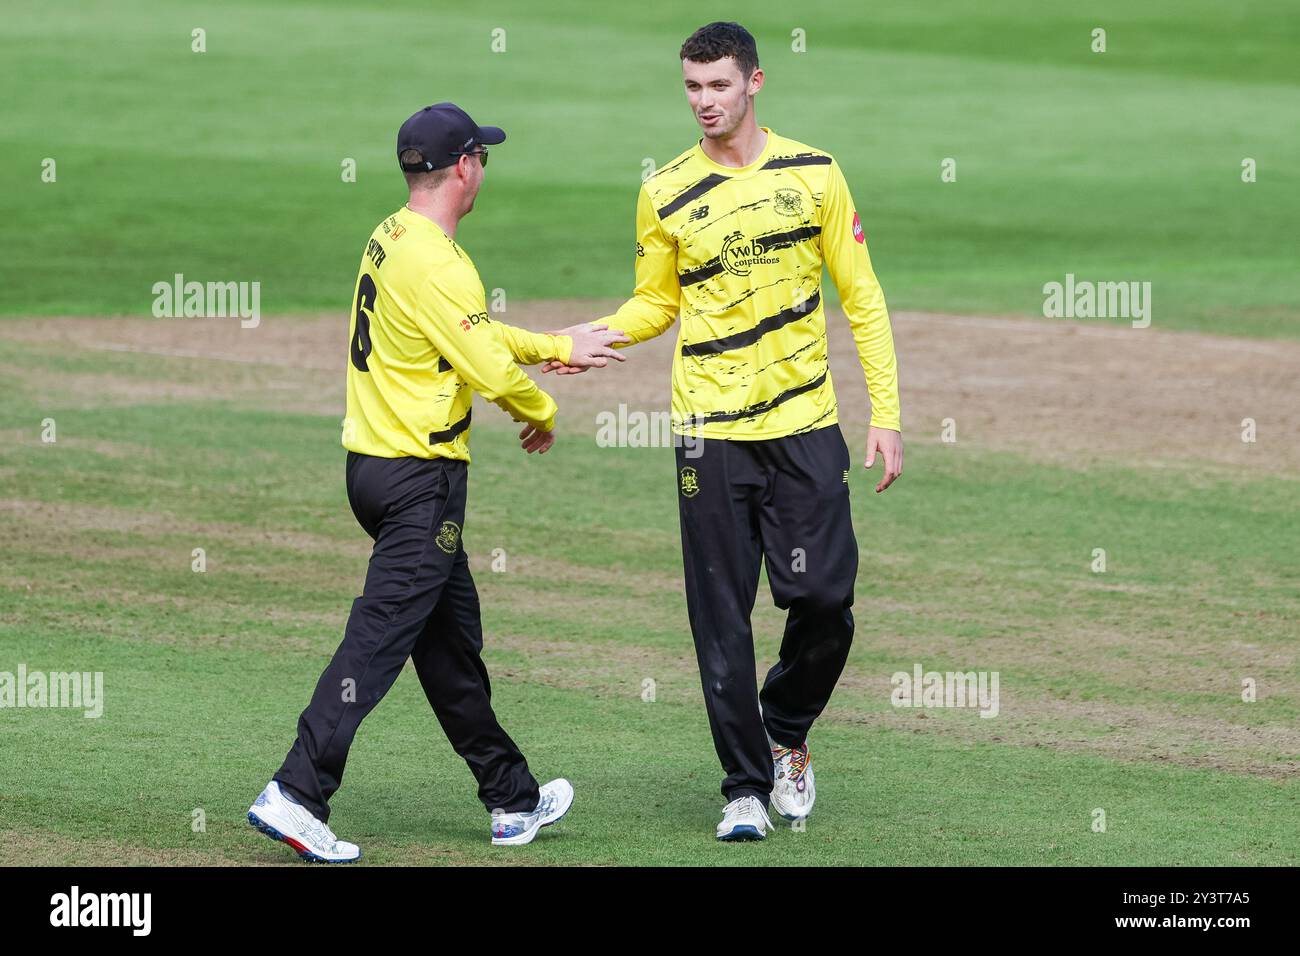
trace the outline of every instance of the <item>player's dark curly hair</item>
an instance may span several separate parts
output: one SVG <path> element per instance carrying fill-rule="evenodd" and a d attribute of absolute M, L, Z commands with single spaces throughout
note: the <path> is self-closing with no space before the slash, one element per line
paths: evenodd
<path fill-rule="evenodd" d="M 703 63 L 708 63 L 730 56 L 735 58 L 743 77 L 747 80 L 760 65 L 754 38 L 743 26 L 735 22 L 718 21 L 699 28 L 685 41 L 680 50 L 680 59 Z"/>

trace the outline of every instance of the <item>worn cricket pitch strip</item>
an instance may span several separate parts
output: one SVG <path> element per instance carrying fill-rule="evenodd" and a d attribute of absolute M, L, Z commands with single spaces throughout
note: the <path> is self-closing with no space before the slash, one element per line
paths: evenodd
<path fill-rule="evenodd" d="M 1295 415 L 1300 342 L 1251 339 L 1066 320 L 1009 319 L 900 312 L 892 315 L 904 398 L 904 430 L 909 443 L 941 443 L 945 419 L 952 419 L 958 445 L 1011 451 L 1082 466 L 1111 459 L 1147 466 L 1220 464 L 1260 472 L 1300 474 L 1300 415 Z M 0 339 L 31 343 L 58 352 L 69 349 L 157 357 L 156 376 L 135 380 L 89 370 L 54 380 L 32 373 L 25 386 L 52 399 L 94 402 L 203 397 L 324 414 L 341 413 L 347 330 L 345 316 L 263 318 L 257 328 L 241 329 L 238 320 L 58 318 L 0 323 Z M 625 404 L 634 411 L 666 410 L 669 397 L 669 366 L 676 330 L 627 351 L 628 361 L 611 370 L 564 378 L 537 376 L 560 403 L 565 427 L 594 435 L 594 421 L 574 419 Z M 865 416 L 847 412 L 867 406 L 865 388 L 843 315 L 833 306 L 828 317 L 834 375 L 845 432 L 860 431 Z M 551 330 L 609 313 L 620 303 L 573 300 L 514 305 L 501 319 L 532 330 Z M 1245 418 L 1255 419 L 1260 440 L 1249 444 L 1240 438 Z"/>

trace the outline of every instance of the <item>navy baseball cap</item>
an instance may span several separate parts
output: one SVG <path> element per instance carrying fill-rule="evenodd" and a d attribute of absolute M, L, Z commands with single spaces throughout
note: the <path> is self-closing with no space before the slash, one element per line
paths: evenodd
<path fill-rule="evenodd" d="M 479 145 L 495 145 L 505 141 L 507 135 L 498 127 L 477 125 L 464 110 L 449 101 L 425 107 L 403 123 L 397 136 L 397 151 L 401 168 L 407 172 L 426 172 L 452 165 L 464 152 L 471 152 Z M 400 163 L 401 153 L 409 149 L 419 150 L 423 158 L 422 163 Z"/>

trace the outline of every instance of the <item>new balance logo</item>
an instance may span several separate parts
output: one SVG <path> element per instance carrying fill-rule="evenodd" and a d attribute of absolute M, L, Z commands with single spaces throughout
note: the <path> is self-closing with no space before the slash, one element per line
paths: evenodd
<path fill-rule="evenodd" d="M 709 205 L 705 204 L 692 210 L 688 217 L 688 221 L 695 221 L 703 219 L 707 217 L 709 210 Z"/>

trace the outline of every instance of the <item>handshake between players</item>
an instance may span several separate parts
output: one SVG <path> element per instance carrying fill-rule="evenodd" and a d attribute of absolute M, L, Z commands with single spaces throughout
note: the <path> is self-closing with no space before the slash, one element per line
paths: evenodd
<path fill-rule="evenodd" d="M 610 359 L 622 362 L 627 358 L 614 349 L 613 345 L 630 343 L 631 339 L 619 330 L 611 330 L 604 323 L 582 323 L 550 334 L 572 338 L 572 347 L 568 363 L 555 359 L 548 360 L 542 367 L 542 371 L 560 370 L 561 375 L 580 372 L 592 367 L 604 368 Z M 519 436 L 523 450 L 528 453 L 544 453 L 555 443 L 554 431 L 544 432 L 531 423 L 525 425 Z"/>
<path fill-rule="evenodd" d="M 489 319 L 479 273 L 454 236 L 482 185 L 489 147 L 506 140 L 499 127 L 481 127 L 450 102 L 427 107 L 401 126 L 396 152 L 410 190 L 409 202 L 375 227 L 363 255 L 353 298 L 345 437 L 348 498 L 357 521 L 375 541 L 363 595 L 354 602 L 342 643 L 320 679 L 283 765 L 249 811 L 249 823 L 313 861 L 348 862 L 361 856 L 357 846 L 337 839 L 327 825 L 330 797 L 338 789 L 354 733 L 411 658 L 437 720 L 474 775 L 496 845 L 526 844 L 569 810 L 574 788 L 562 777 L 541 786 L 491 709 L 476 591 L 462 542 L 473 393 L 484 396 L 522 423 L 522 450 L 544 454 L 554 442 L 556 404 L 518 365 L 570 375 L 623 359 L 614 346 L 642 342 L 679 327 L 672 372 L 672 431 L 693 438 L 691 458 L 677 445 L 678 498 L 687 609 L 725 800 L 717 840 L 762 840 L 772 828 L 769 810 L 790 822 L 807 819 L 817 797 L 807 738 L 846 664 L 854 633 L 853 602 L 859 554 L 849 506 L 850 462 L 830 373 L 822 275 L 828 270 L 852 332 L 871 401 L 865 468 L 883 460 L 882 493 L 902 474 L 902 446 L 896 361 L 889 315 L 867 251 L 865 228 L 834 156 L 756 124 L 755 99 L 765 82 L 753 37 L 737 23 L 717 22 L 697 30 L 679 50 L 686 96 L 703 136 L 643 182 L 637 198 L 634 295 L 610 317 L 551 333 L 534 333 Z M 750 615 L 764 562 L 775 605 L 789 611 L 777 661 L 758 688 Z M 788 558 L 806 553 L 808 564 L 793 571 Z"/>

